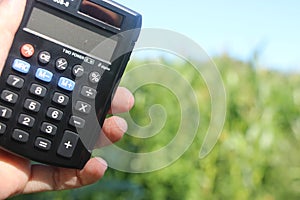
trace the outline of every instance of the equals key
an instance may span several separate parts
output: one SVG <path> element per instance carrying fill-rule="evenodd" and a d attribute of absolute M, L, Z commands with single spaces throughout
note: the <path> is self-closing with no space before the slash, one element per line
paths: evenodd
<path fill-rule="evenodd" d="M 39 149 L 47 151 L 50 150 L 51 146 L 51 141 L 41 137 L 37 137 L 35 141 L 35 147 L 37 147 Z"/>

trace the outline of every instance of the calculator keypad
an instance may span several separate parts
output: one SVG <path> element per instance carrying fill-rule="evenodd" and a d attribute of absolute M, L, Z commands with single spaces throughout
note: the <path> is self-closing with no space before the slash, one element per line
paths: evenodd
<path fill-rule="evenodd" d="M 25 44 L 20 47 L 21 51 L 20 53 L 21 57 L 12 58 L 10 70 L 3 75 L 4 86 L 0 92 L 0 138 L 7 134 L 13 143 L 9 146 L 19 145 L 23 148 L 32 148 L 37 153 L 51 152 L 52 156 L 54 155 L 63 159 L 71 159 L 80 141 L 78 131 L 84 130 L 91 127 L 89 123 L 89 116 L 94 110 L 94 102 L 98 93 L 96 88 L 102 77 L 103 73 L 103 68 L 92 65 L 88 67 L 82 64 L 82 60 L 75 63 L 76 59 L 66 58 L 57 55 L 57 53 L 46 50 L 37 51 L 37 47 L 29 44 Z M 76 98 L 72 100 L 75 88 Z M 84 82 L 77 83 L 77 79 Z M 84 143 L 80 142 L 81 148 Z"/>

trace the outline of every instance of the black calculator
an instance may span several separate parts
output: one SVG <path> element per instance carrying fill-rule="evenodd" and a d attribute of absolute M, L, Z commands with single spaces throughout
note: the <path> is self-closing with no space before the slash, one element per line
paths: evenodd
<path fill-rule="evenodd" d="M 27 0 L 24 17 L 16 35 L 0 79 L 0 148 L 35 161 L 56 166 L 81 169 L 89 159 L 100 134 L 102 125 L 107 115 L 114 93 L 127 64 L 134 46 L 139 36 L 142 19 L 141 15 L 111 0 Z"/>

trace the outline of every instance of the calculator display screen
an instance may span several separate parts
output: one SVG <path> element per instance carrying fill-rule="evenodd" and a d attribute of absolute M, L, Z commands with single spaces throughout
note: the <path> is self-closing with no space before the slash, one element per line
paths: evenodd
<path fill-rule="evenodd" d="M 94 32 L 70 22 L 66 20 L 49 13 L 37 8 L 33 8 L 32 12 L 28 21 L 26 28 L 47 39 L 52 40 L 74 48 L 83 52 L 110 62 L 114 51 L 117 45 L 117 41 L 106 37 L 98 33 Z M 105 46 L 105 50 L 104 48 L 99 49 L 99 46 Z M 102 44 L 105 42 L 105 45 Z M 101 45 L 98 44 L 102 43 Z"/>

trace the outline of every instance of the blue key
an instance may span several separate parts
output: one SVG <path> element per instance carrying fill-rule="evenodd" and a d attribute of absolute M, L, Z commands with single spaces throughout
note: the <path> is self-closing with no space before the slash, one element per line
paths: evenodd
<path fill-rule="evenodd" d="M 59 87 L 65 90 L 69 91 L 73 91 L 73 90 L 75 86 L 75 82 L 70 79 L 63 77 L 62 76 L 59 80 L 58 85 Z"/>
<path fill-rule="evenodd" d="M 19 72 L 26 74 L 29 72 L 30 67 L 31 67 L 29 63 L 26 62 L 19 59 L 15 59 L 12 66 L 13 69 Z"/>
<path fill-rule="evenodd" d="M 47 83 L 51 82 L 53 75 L 53 73 L 47 70 L 40 68 L 36 71 L 35 77 L 40 80 L 45 82 L 49 82 Z"/>

